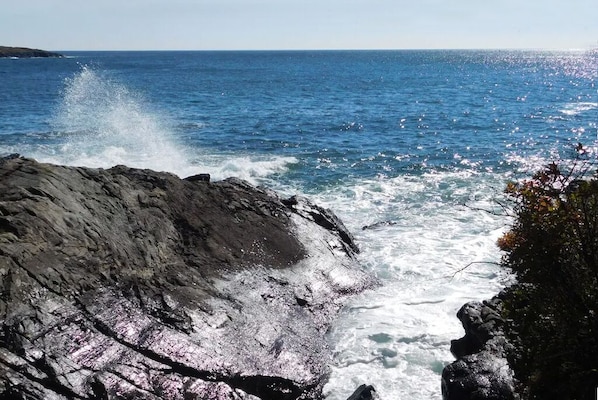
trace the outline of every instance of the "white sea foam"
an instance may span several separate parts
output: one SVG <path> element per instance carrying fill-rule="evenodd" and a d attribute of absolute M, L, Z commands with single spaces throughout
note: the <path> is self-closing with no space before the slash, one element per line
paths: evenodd
<path fill-rule="evenodd" d="M 283 173 L 287 170 L 289 166 L 299 161 L 294 157 L 274 156 L 268 157 L 253 155 L 255 156 L 240 156 L 236 155 L 232 156 L 222 155 L 205 155 L 199 157 L 195 163 L 199 165 L 195 168 L 200 168 L 202 172 L 210 174 L 213 179 L 218 180 L 224 179 L 232 176 L 243 179 L 255 184 L 263 183 L 263 179 L 274 174 Z"/>
<path fill-rule="evenodd" d="M 362 249 L 361 259 L 366 266 L 381 279 L 383 285 L 354 299 L 342 314 L 329 336 L 335 353 L 331 378 L 324 391 L 330 400 L 346 399 L 355 387 L 363 383 L 373 384 L 382 398 L 440 399 L 440 374 L 444 366 L 453 360 L 450 350 L 450 340 L 461 337 L 463 332 L 455 313 L 466 301 L 490 298 L 504 286 L 510 276 L 496 264 L 501 257 L 495 243 L 506 228 L 508 220 L 494 200 L 507 179 L 496 174 L 462 171 L 400 176 L 356 183 L 341 193 L 327 193 L 316 200 L 334 208 L 357 236 Z M 362 231 L 359 225 L 370 225 L 381 221 L 390 222 Z"/>
<path fill-rule="evenodd" d="M 598 109 L 598 103 L 592 102 L 576 102 L 574 103 L 569 103 L 565 105 L 563 109 L 560 110 L 561 113 L 570 116 L 574 116 L 584 112 L 593 110 Z"/>

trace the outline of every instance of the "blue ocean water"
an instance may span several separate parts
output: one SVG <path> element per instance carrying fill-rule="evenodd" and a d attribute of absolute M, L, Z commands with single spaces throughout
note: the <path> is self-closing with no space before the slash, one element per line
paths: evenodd
<path fill-rule="evenodd" d="M 361 263 L 381 280 L 382 286 L 353 299 L 330 332 L 332 374 L 325 390 L 329 399 L 344 399 L 362 382 L 374 384 L 383 399 L 440 399 L 440 372 L 451 361 L 450 340 L 463 335 L 455 313 L 464 302 L 491 297 L 511 278 L 496 264 L 501 256 L 494 243 L 511 222 L 496 203 L 507 180 L 521 179 L 551 160 L 569 160 L 578 141 L 594 149 L 598 133 L 598 52 L 586 51 L 549 52 L 531 51 L 454 51 L 134 52 L 69 52 L 64 59 L 0 59 L 0 155 L 18 153 L 41 161 L 106 168 L 118 164 L 168 171 L 184 176 L 207 171 L 215 180 L 235 175 L 288 194 L 300 193 L 335 211 L 355 235 L 362 250 Z"/>

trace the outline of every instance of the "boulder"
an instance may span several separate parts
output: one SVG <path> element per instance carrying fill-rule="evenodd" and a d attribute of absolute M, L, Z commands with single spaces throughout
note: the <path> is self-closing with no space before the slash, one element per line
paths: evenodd
<path fill-rule="evenodd" d="M 319 399 L 327 376 L 331 352 L 323 335 L 346 297 L 376 284 L 371 277 L 360 269 L 354 257 L 356 245 L 335 215 L 299 198 L 285 202 L 274 193 L 234 178 L 214 183 L 205 178 L 184 180 L 171 174 L 118 166 L 108 169 L 56 166 L 13 155 L 0 160 L 0 398 L 33 399 Z"/>
<path fill-rule="evenodd" d="M 442 374 L 442 394 L 444 400 L 512 400 L 517 399 L 514 390 L 514 385 L 511 370 L 505 358 L 496 356 L 492 351 L 484 350 L 461 358 L 445 367 Z"/>
<path fill-rule="evenodd" d="M 377 398 L 376 393 L 374 387 L 370 385 L 362 384 L 357 388 L 354 392 L 347 400 L 373 400 Z"/>
<path fill-rule="evenodd" d="M 507 354 L 511 350 L 511 346 L 505 337 L 503 328 L 505 321 L 501 315 L 502 301 L 500 295 L 490 300 L 482 302 L 470 302 L 466 304 L 458 311 L 457 316 L 461 321 L 465 332 L 465 336 L 451 342 L 451 351 L 457 360 L 444 368 L 442 375 L 442 394 L 444 400 L 513 400 L 518 398 L 515 389 L 515 382 L 512 371 L 507 360 Z"/>

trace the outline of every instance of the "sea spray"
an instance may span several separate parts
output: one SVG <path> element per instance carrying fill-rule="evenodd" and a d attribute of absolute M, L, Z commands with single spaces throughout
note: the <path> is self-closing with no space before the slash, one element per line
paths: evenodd
<path fill-rule="evenodd" d="M 182 177 L 200 173 L 209 173 L 215 181 L 234 176 L 256 183 L 269 176 L 284 173 L 290 165 L 297 163 L 297 158 L 290 156 L 269 156 L 249 154 L 214 154 L 198 146 L 191 148 L 185 147 L 178 135 L 177 127 L 168 113 L 150 106 L 149 102 L 139 91 L 134 91 L 108 73 L 91 66 L 82 65 L 77 73 L 65 80 L 59 103 L 51 121 L 52 131 L 47 133 L 45 141 L 39 140 L 23 153 L 40 161 L 60 164 L 107 168 L 120 164 L 138 168 L 146 168 L 174 173 Z M 206 125 L 199 122 L 186 125 L 181 129 L 193 128 L 200 131 Z M 23 145 L 18 151 L 23 152 Z M 6 152 L 13 152 L 12 148 Z"/>
<path fill-rule="evenodd" d="M 187 156 L 163 122 L 165 118 L 156 111 L 150 109 L 141 95 L 128 89 L 125 85 L 88 66 L 82 66 L 80 72 L 71 78 L 66 79 L 61 103 L 53 123 L 54 129 L 65 138 L 54 161 L 74 165 L 82 165 L 96 167 L 108 167 L 113 165 L 122 164 L 134 167 L 164 170 L 183 175 L 189 173 Z"/>

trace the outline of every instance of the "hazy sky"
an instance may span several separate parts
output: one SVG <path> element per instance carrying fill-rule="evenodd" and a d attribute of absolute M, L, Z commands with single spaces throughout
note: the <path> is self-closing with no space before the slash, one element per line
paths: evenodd
<path fill-rule="evenodd" d="M 51 50 L 170 49 L 401 49 L 426 48 L 540 48 L 557 49 L 598 47 L 598 0 L 262 0 L 3 0 L 0 9 L 0 45 L 33 47 Z"/>

